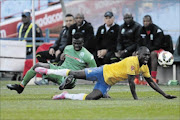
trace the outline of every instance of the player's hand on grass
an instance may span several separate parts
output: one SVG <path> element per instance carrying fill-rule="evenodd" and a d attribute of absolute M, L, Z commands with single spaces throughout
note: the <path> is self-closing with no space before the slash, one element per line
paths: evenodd
<path fill-rule="evenodd" d="M 166 94 L 164 97 L 168 99 L 173 99 L 178 97 L 174 96 Z"/>

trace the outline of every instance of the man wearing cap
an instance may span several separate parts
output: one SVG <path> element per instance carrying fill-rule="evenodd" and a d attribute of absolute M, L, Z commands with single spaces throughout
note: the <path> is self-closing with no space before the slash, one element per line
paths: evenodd
<path fill-rule="evenodd" d="M 138 42 L 140 38 L 139 36 L 140 34 L 140 29 L 143 27 L 138 23 L 133 20 L 133 18 L 132 13 L 128 13 L 130 12 L 126 13 L 125 13 L 123 17 L 124 21 L 124 24 L 120 25 L 120 29 L 118 35 L 118 40 L 117 38 L 118 43 L 117 48 L 118 53 L 115 55 L 121 59 L 131 56 L 134 51 L 136 51 Z"/>
<path fill-rule="evenodd" d="M 18 34 L 18 38 L 20 38 L 20 40 L 26 40 L 26 38 L 31 37 L 32 37 L 32 26 L 33 24 L 31 22 L 31 15 L 30 11 L 24 11 L 22 14 L 22 24 L 20 26 L 19 25 L 17 30 Z M 35 24 L 36 37 L 43 37 L 41 28 L 40 28 Z M 31 54 L 32 52 L 32 43 L 31 45 L 27 45 L 27 55 Z M 28 40 L 27 40 L 27 42 L 33 42 Z"/>
<path fill-rule="evenodd" d="M 119 29 L 119 25 L 114 22 L 114 16 L 112 12 L 111 11 L 107 11 L 104 15 L 104 21 L 105 23 L 98 28 L 96 35 L 96 39 L 97 55 L 95 56 L 98 66 L 100 66 L 106 64 L 112 63 L 117 61 L 119 60 L 115 57 L 115 53 L 117 42 L 118 33 Z"/>

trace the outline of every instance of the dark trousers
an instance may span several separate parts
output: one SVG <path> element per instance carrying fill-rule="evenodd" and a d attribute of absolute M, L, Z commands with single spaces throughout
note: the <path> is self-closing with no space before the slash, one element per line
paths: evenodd
<path fill-rule="evenodd" d="M 47 63 L 47 60 L 54 60 L 54 62 L 58 62 L 56 63 L 60 62 L 60 55 L 62 54 L 60 54 L 56 57 L 54 54 L 53 56 L 49 54 L 49 51 L 41 51 L 43 52 L 39 52 L 36 54 L 36 58 L 37 58 L 39 62 Z"/>
<path fill-rule="evenodd" d="M 104 58 L 98 58 L 96 53 L 95 58 L 97 65 L 98 66 L 100 66 L 106 64 L 110 64 L 116 62 L 120 61 L 118 60 L 120 59 L 116 57 L 114 52 L 110 51 L 108 51 L 106 55 L 105 54 Z"/>

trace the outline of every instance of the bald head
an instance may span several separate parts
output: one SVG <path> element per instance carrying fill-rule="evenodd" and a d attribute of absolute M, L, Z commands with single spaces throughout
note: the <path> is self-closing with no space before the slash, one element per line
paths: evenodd
<path fill-rule="evenodd" d="M 133 13 L 128 12 L 124 14 L 123 17 L 129 16 L 127 17 L 133 17 L 132 14 Z"/>
<path fill-rule="evenodd" d="M 139 48 L 138 51 L 138 57 L 140 65 L 147 64 L 149 60 L 150 56 L 150 52 L 148 48 L 144 46 L 143 46 Z"/>
<path fill-rule="evenodd" d="M 144 51 L 149 51 L 149 49 L 147 47 L 143 46 L 138 49 L 138 53 L 140 53 Z"/>
<path fill-rule="evenodd" d="M 78 13 L 77 15 L 76 13 L 75 19 L 77 26 L 81 26 L 83 23 L 84 18 L 84 14 L 80 13 Z"/>
<path fill-rule="evenodd" d="M 128 25 L 133 21 L 133 18 L 132 13 L 125 13 L 123 17 L 125 23 Z"/>

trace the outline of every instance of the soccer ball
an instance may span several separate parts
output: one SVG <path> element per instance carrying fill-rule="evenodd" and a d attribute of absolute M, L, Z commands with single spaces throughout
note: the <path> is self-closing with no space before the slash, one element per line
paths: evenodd
<path fill-rule="evenodd" d="M 161 51 L 158 58 L 158 62 L 161 66 L 166 67 L 171 66 L 173 64 L 174 60 L 173 56 L 170 52 L 166 51 L 162 51 L 162 53 Z"/>

